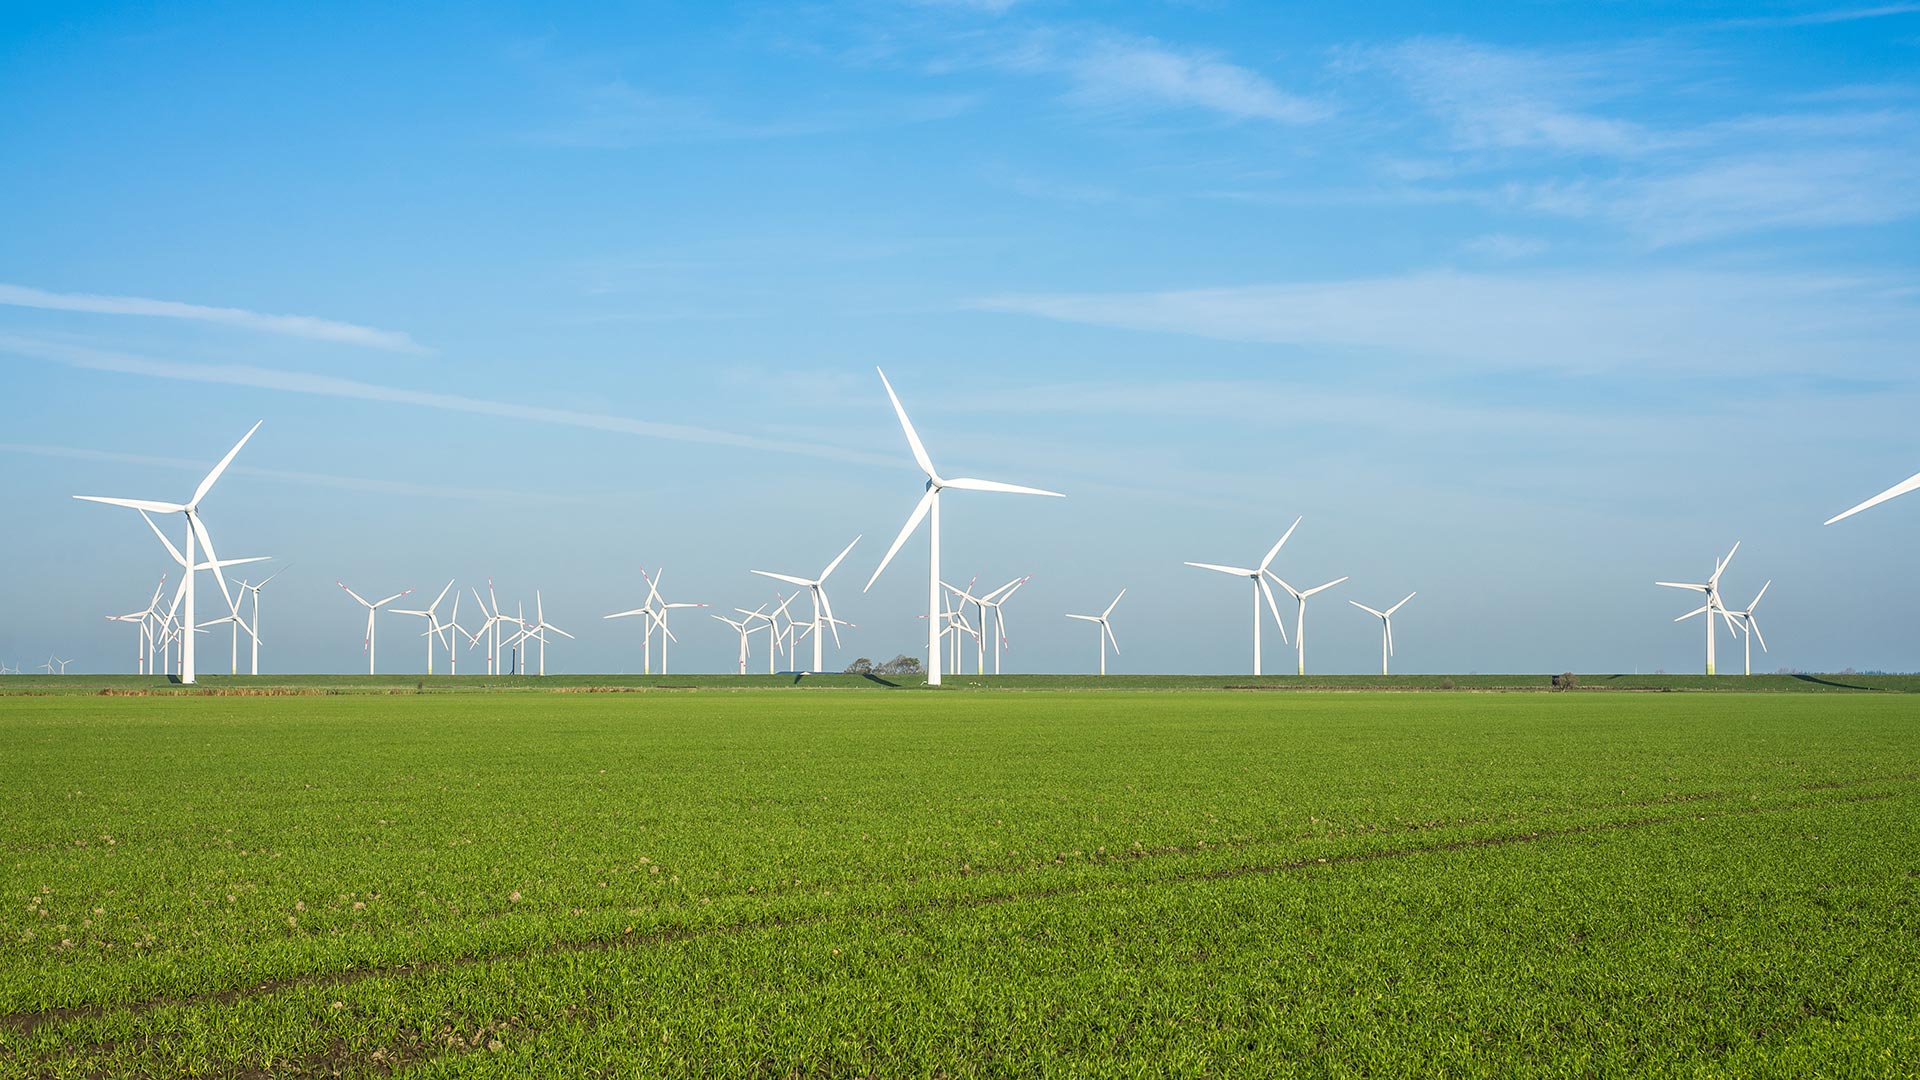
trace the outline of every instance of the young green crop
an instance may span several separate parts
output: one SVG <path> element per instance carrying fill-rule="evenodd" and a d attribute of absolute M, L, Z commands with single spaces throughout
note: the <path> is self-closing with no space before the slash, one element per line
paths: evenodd
<path fill-rule="evenodd" d="M 1920 766 L 1919 711 L 1903 696 L 1593 695 L 913 694 L 811 693 L 8 699 L 0 703 L 0 1068 L 28 1073 L 453 1072 L 585 1072 L 888 1074 L 1665 1073 L 1859 1066 L 1916 1040 L 1912 820 Z"/>

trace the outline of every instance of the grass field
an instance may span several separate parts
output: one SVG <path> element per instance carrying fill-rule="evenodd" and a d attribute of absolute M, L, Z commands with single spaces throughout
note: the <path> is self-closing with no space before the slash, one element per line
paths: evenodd
<path fill-rule="evenodd" d="M 1272 1076 L 1912 1075 L 1920 1053 L 1920 699 L 1887 690 L 1695 694 L 1064 692 L 1033 682 L 1020 694 L 735 691 L 731 693 L 355 693 L 293 697 L 5 696 L 0 705 L 0 1075 Z"/>

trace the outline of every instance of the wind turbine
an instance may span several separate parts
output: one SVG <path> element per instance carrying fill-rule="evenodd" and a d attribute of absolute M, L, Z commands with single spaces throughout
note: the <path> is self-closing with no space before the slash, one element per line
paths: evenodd
<path fill-rule="evenodd" d="M 1758 636 L 1764 651 L 1769 651 L 1764 640 L 1764 635 L 1759 633 L 1754 611 L 1771 584 L 1769 580 L 1744 610 L 1737 610 L 1726 612 L 1732 617 L 1740 621 L 1744 631 L 1745 649 L 1745 674 L 1751 676 L 1751 645 L 1753 637 Z"/>
<path fill-rule="evenodd" d="M 245 622 L 236 612 L 223 617 L 199 624 L 201 628 L 208 628 L 221 624 L 231 624 L 230 667 L 230 675 L 237 675 L 237 650 L 238 634 L 241 628 L 246 626 Z"/>
<path fill-rule="evenodd" d="M 1730 632 L 1734 627 L 1731 616 L 1726 614 L 1725 608 L 1719 597 L 1719 580 L 1740 545 L 1737 541 L 1725 559 L 1716 561 L 1716 569 L 1705 584 L 1680 583 L 1660 581 L 1656 585 L 1700 592 L 1705 594 L 1706 600 L 1703 606 L 1675 619 L 1676 623 L 1700 614 L 1706 614 L 1705 675 L 1712 676 L 1716 674 L 1714 614 L 1726 616 Z"/>
<path fill-rule="evenodd" d="M 737 608 L 736 612 L 746 617 L 744 621 L 753 629 L 751 624 L 756 621 L 765 622 L 769 637 L 769 649 L 768 653 L 769 675 L 776 674 L 775 665 L 775 655 L 778 651 L 783 634 L 778 620 L 788 615 L 788 609 L 792 602 L 800 596 L 798 592 L 784 596 L 776 592 L 776 598 L 779 602 L 770 615 L 765 604 L 753 611 Z"/>
<path fill-rule="evenodd" d="M 927 477 L 925 492 L 863 591 L 869 590 L 907 539 L 924 519 L 930 518 L 930 561 L 928 613 L 929 629 L 927 686 L 941 685 L 941 669 L 939 656 L 941 603 L 940 548 L 940 496 L 943 490 L 951 489 L 1023 494 L 1065 498 L 1061 493 L 993 481 L 965 478 L 941 478 L 884 373 L 880 371 L 880 376 L 900 422 L 915 460 Z"/>
<path fill-rule="evenodd" d="M 569 639 L 574 640 L 573 635 L 547 622 L 544 618 L 543 604 L 539 590 L 536 590 L 536 622 L 523 632 L 523 637 L 531 637 L 539 641 L 538 676 L 545 677 L 544 652 L 547 641 L 546 632 L 551 631 Z M 663 647 L 663 670 L 664 668 L 664 645 Z"/>
<path fill-rule="evenodd" d="M 1009 641 L 1005 631 L 1003 605 L 1021 587 L 1031 579 L 1030 575 L 1012 581 L 980 598 L 979 603 L 984 610 L 990 610 L 993 614 L 995 629 L 995 674 L 1000 676 L 1002 654 L 1010 648 Z M 986 615 L 982 612 L 982 630 L 985 630 Z"/>
<path fill-rule="evenodd" d="M 498 675 L 499 633 L 499 625 L 503 622 L 510 621 L 500 613 L 492 581 L 489 577 L 489 590 L 488 599 L 492 600 L 491 611 L 487 600 L 483 600 L 474 588 L 472 592 L 486 619 L 479 631 L 471 640 L 476 643 L 482 633 L 488 637 L 487 675 Z"/>
<path fill-rule="evenodd" d="M 1882 492 L 1827 520 L 1824 524 L 1831 525 L 1871 507 L 1920 488 L 1920 474 L 1917 474 Z"/>
<path fill-rule="evenodd" d="M 140 612 L 106 616 L 109 621 L 133 622 L 138 624 L 138 646 L 136 672 L 142 675 L 149 674 L 151 646 L 153 634 L 152 623 L 158 616 L 158 604 L 163 593 L 166 577 L 163 573 L 147 608 Z"/>
<path fill-rule="evenodd" d="M 461 597 L 456 590 L 449 620 L 445 623 L 440 623 L 436 617 L 430 622 L 427 634 L 440 634 L 448 654 L 450 676 L 457 676 L 457 650 L 455 646 L 455 635 L 467 637 L 470 649 L 478 639 L 478 634 L 469 634 L 458 622 L 458 609 Z"/>
<path fill-rule="evenodd" d="M 1391 617 L 1418 593 L 1411 593 L 1401 601 L 1384 611 L 1378 610 L 1350 599 L 1349 603 L 1381 619 L 1383 626 L 1382 676 L 1388 675 L 1388 661 L 1393 652 L 1393 641 L 1391 629 Z"/>
<path fill-rule="evenodd" d="M 649 587 L 648 597 L 643 607 L 604 616 L 605 620 L 637 616 L 642 618 L 644 632 L 644 672 L 651 676 L 651 660 L 653 633 L 656 628 L 662 633 L 662 675 L 667 674 L 667 640 L 678 641 L 667 626 L 667 611 L 673 609 L 710 607 L 705 603 L 665 603 L 660 594 L 660 584 L 664 577 L 664 567 L 655 575 L 650 575 L 641 567 L 641 572 Z"/>
<path fill-rule="evenodd" d="M 70 659 L 61 659 L 56 656 L 50 656 L 51 661 L 59 665 L 59 674 L 64 676 L 67 670 L 67 666 L 73 661 Z"/>
<path fill-rule="evenodd" d="M 1253 607 L 1253 675 L 1260 676 L 1262 671 L 1261 621 L 1259 617 L 1262 595 L 1286 643 L 1286 634 L 1271 589 L 1265 579 L 1273 560 L 1301 521 L 1297 517 L 1295 522 L 1269 551 L 1257 569 L 1188 561 L 1186 565 L 1251 579 L 1254 584 Z"/>
<path fill-rule="evenodd" d="M 743 677 L 746 673 L 746 667 L 749 656 L 749 644 L 748 637 L 750 630 L 750 624 L 745 620 L 735 620 L 719 614 L 713 614 L 711 617 L 727 624 L 737 632 L 739 640 L 738 665 L 738 673 Z"/>
<path fill-rule="evenodd" d="M 286 567 L 283 567 L 262 581 L 253 585 L 243 580 L 241 584 L 242 591 L 252 593 L 252 616 L 249 628 L 252 649 L 251 668 L 250 675 L 259 676 L 259 649 L 260 645 L 259 632 L 260 592 L 265 585 L 285 572 Z"/>
<path fill-rule="evenodd" d="M 1349 580 L 1349 576 L 1344 576 L 1319 586 L 1304 590 L 1297 590 L 1269 570 L 1268 575 L 1294 598 L 1297 603 L 1296 629 L 1294 639 L 1297 655 L 1297 675 L 1305 676 L 1304 653 L 1304 614 L 1307 598 Z"/>
<path fill-rule="evenodd" d="M 1099 636 L 1100 656 L 1100 673 L 1103 678 L 1106 674 L 1106 646 L 1111 640 L 1116 656 L 1120 651 L 1110 626 L 1109 617 L 1126 592 L 1124 587 L 1104 612 L 1098 616 L 1067 614 L 1066 618 L 1096 623 L 1101 631 Z"/>
<path fill-rule="evenodd" d="M 53 675 L 53 656 L 50 654 L 49 660 L 40 665 L 41 670 L 48 675 Z"/>
<path fill-rule="evenodd" d="M 437 609 L 439 605 L 453 588 L 454 583 L 451 579 L 428 609 L 394 609 L 392 613 L 422 617 L 426 620 L 428 629 L 425 635 L 427 642 L 427 653 L 426 674 L 430 675 L 434 674 L 433 660 L 435 633 L 438 628 Z M 449 641 L 448 650 L 451 656 L 452 646 Z"/>
<path fill-rule="evenodd" d="M 185 593 L 184 623 L 191 628 L 195 623 L 195 592 L 193 582 L 196 575 L 195 542 L 204 548 L 230 612 L 235 606 L 209 535 L 200 517 L 199 505 L 240 450 L 259 428 L 261 420 L 226 454 L 206 476 L 185 504 L 155 501 L 88 496 L 73 496 L 78 499 L 163 514 L 181 513 L 187 522 L 185 554 L 181 561 L 186 568 L 184 581 Z M 182 642 L 181 683 L 192 684 L 196 676 L 193 635 L 189 632 Z"/>
<path fill-rule="evenodd" d="M 830 562 L 817 579 L 810 579 L 753 569 L 751 573 L 807 588 L 812 596 L 814 616 L 812 624 L 814 632 L 813 671 L 817 673 L 823 670 L 823 640 L 818 632 L 824 617 L 826 626 L 831 630 L 837 649 L 840 644 L 830 603 L 824 591 L 825 582 L 862 537 L 856 536 L 855 540 Z"/>
<path fill-rule="evenodd" d="M 375 617 L 378 609 L 391 602 L 411 594 L 412 589 L 405 590 L 401 593 L 392 595 L 377 602 L 370 603 L 337 580 L 336 584 L 355 600 L 367 609 L 367 621 L 364 648 L 369 658 L 369 675 L 375 674 Z"/>

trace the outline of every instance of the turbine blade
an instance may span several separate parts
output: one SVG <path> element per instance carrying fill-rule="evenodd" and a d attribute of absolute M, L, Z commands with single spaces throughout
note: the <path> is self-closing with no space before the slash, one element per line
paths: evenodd
<path fill-rule="evenodd" d="M 1117 656 L 1120 652 L 1120 648 L 1110 626 L 1105 620 L 1101 620 L 1100 624 L 1107 638 L 1112 645 Z"/>
<path fill-rule="evenodd" d="M 927 516 L 934 500 L 938 497 L 939 488 L 930 485 L 910 515 L 902 529 L 863 589 L 863 592 L 868 591 L 910 536 Z"/>
<path fill-rule="evenodd" d="M 1284 644 L 1291 644 L 1288 637 L 1284 621 L 1280 616 L 1274 596 L 1264 574 L 1255 580 L 1257 580 L 1281 635 Z"/>
<path fill-rule="evenodd" d="M 810 587 L 817 583 L 813 581 L 793 576 L 751 569 L 750 573 L 804 587 Z"/>
<path fill-rule="evenodd" d="M 1395 613 L 1409 601 L 1417 595 L 1417 592 L 1410 594 L 1385 612 L 1385 616 L 1390 616 Z"/>
<path fill-rule="evenodd" d="M 241 450 L 262 424 L 263 420 L 258 422 L 233 447 L 206 476 L 195 491 L 187 506 L 196 507 L 209 491 Z"/>
<path fill-rule="evenodd" d="M 1830 525 L 1886 501 L 1920 488 L 1920 474 L 1916 474 L 1908 479 L 1880 493 L 1827 520 L 1824 524 Z"/>
<path fill-rule="evenodd" d="M 1211 570 L 1237 576 L 1253 577 L 1257 575 L 1259 571 L 1251 569 L 1215 564 L 1188 561 L 1185 565 Z"/>
<path fill-rule="evenodd" d="M 1260 564 L 1260 569 L 1264 570 L 1268 568 L 1279 552 L 1303 518 L 1298 516 L 1295 521 L 1272 548 Z"/>
<path fill-rule="evenodd" d="M 440 604 L 445 598 L 448 592 L 452 590 L 454 582 L 450 580 L 437 597 L 435 601 L 430 605 L 428 611 L 436 610 Z"/>
<path fill-rule="evenodd" d="M 1764 584 L 1762 588 L 1749 605 L 1747 609 L 1748 614 L 1750 615 L 1764 596 L 1771 584 L 1770 580 Z"/>
<path fill-rule="evenodd" d="M 157 513 L 180 513 L 186 511 L 186 505 L 156 501 L 76 495 L 74 499 L 132 508 Z"/>
<path fill-rule="evenodd" d="M 882 370 L 876 367 L 908 441 L 912 453 L 917 463 L 931 480 L 938 480 L 937 472 L 921 440 L 909 419 L 897 395 Z"/>
<path fill-rule="evenodd" d="M 1103 613 L 1102 617 L 1103 619 L 1110 615 L 1120 601 L 1124 596 L 1127 590 L 1123 588 L 1113 601 Z"/>
<path fill-rule="evenodd" d="M 188 513 L 187 517 L 193 532 L 200 542 L 205 551 L 218 585 L 226 601 L 230 611 L 237 613 L 237 609 L 223 572 L 209 534 L 197 513 Z"/>
<path fill-rule="evenodd" d="M 1676 622 L 1684 621 L 1702 613 L 1708 612 L 1708 606 L 1704 605 L 1672 620 Z"/>
<path fill-rule="evenodd" d="M 859 542 L 861 536 L 857 535 L 855 539 L 827 566 L 820 576 L 818 582 L 823 584 Z"/>
<path fill-rule="evenodd" d="M 185 557 L 173 543 L 163 533 L 145 510 L 140 511 L 143 519 L 163 544 L 175 562 L 183 568 L 187 565 Z"/>
<path fill-rule="evenodd" d="M 838 638 L 836 622 L 829 599 L 823 588 L 815 587 L 821 602 L 822 610 L 835 642 L 836 649 L 840 647 L 840 639 Z"/>
<path fill-rule="evenodd" d="M 341 582 L 335 581 L 338 586 L 348 593 L 348 595 L 365 606 L 372 607 L 367 601 Z"/>
<path fill-rule="evenodd" d="M 1385 619 L 1387 614 L 1355 601 L 1350 600 L 1349 603 L 1377 617 Z"/>
<path fill-rule="evenodd" d="M 1708 592 L 1708 586 L 1704 585 L 1658 581 L 1654 583 L 1658 586 L 1669 587 L 1704 592 Z"/>
<path fill-rule="evenodd" d="M 1749 629 L 1755 636 L 1763 648 L 1763 652 L 1771 652 L 1767 647 L 1763 634 L 1760 631 L 1756 621 L 1750 615 L 1746 621 Z"/>
<path fill-rule="evenodd" d="M 1064 498 L 1064 494 L 1047 490 L 993 481 L 970 478 L 957 478 L 941 482 L 943 486 L 957 489 L 1042 496 Z"/>
<path fill-rule="evenodd" d="M 1320 586 L 1306 590 L 1298 595 L 1303 599 L 1311 596 L 1340 584 L 1348 580 L 1350 576 L 1344 576 L 1340 578 L 1326 583 Z"/>
<path fill-rule="evenodd" d="M 1076 620 L 1092 622 L 1100 622 L 1099 617 L 1075 614 L 1066 614 L 1065 617 Z"/>

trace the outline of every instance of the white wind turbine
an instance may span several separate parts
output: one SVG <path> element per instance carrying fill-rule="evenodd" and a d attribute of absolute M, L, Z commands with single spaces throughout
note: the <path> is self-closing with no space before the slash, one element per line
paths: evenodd
<path fill-rule="evenodd" d="M 880 376 L 901 424 L 916 462 L 927 477 L 925 493 L 867 584 L 866 589 L 870 588 L 923 519 L 930 518 L 930 562 L 928 614 L 929 628 L 927 686 L 941 685 L 941 668 L 939 659 L 941 602 L 940 550 L 940 496 L 943 490 L 952 489 L 1022 494 L 1065 498 L 1061 493 L 993 481 L 968 478 L 941 478 L 884 373 L 880 370 Z"/>
<path fill-rule="evenodd" d="M 1739 620 L 1742 627 L 1745 646 L 1745 674 L 1751 677 L 1751 646 L 1753 638 L 1758 636 L 1764 652 L 1769 651 L 1764 640 L 1764 635 L 1760 634 L 1754 612 L 1758 604 L 1770 587 L 1772 581 L 1768 580 L 1744 610 L 1735 610 L 1727 612 L 1732 618 Z"/>
<path fill-rule="evenodd" d="M 405 590 L 401 593 L 392 595 L 377 602 L 369 602 L 345 586 L 342 582 L 336 581 L 337 585 L 351 597 L 367 609 L 366 633 L 363 646 L 369 658 L 369 675 L 375 674 L 375 618 L 378 609 L 395 600 L 411 594 L 412 589 Z"/>
<path fill-rule="evenodd" d="M 147 609 L 133 613 L 105 616 L 110 621 L 138 623 L 138 645 L 136 673 L 142 675 L 149 674 L 154 620 L 158 618 L 158 605 L 163 594 L 166 577 L 163 573 Z"/>
<path fill-rule="evenodd" d="M 664 577 L 664 567 L 656 574 L 650 575 L 641 567 L 641 572 L 649 587 L 648 597 L 643 607 L 604 616 L 605 620 L 638 616 L 642 619 L 644 634 L 644 672 L 651 676 L 652 643 L 654 630 L 658 629 L 662 636 L 661 644 L 662 674 L 667 674 L 667 643 L 669 639 L 677 644 L 677 636 L 673 635 L 667 624 L 667 612 L 672 609 L 703 608 L 711 606 L 705 603 L 665 603 L 660 593 L 660 584 Z"/>
<path fill-rule="evenodd" d="M 435 617 L 429 624 L 428 635 L 439 633 L 448 654 L 449 672 L 450 676 L 457 676 L 457 652 L 455 635 L 467 637 L 470 649 L 478 639 L 478 634 L 471 634 L 458 623 L 458 609 L 461 597 L 456 590 L 449 619 L 443 624 Z"/>
<path fill-rule="evenodd" d="M 812 670 L 817 673 L 823 670 L 823 641 L 819 631 L 824 622 L 833 635 L 837 649 L 840 644 L 830 603 L 824 591 L 825 582 L 862 537 L 857 537 L 830 562 L 816 580 L 752 569 L 751 573 L 807 588 L 811 594 L 814 615 L 812 623 L 814 633 Z"/>
<path fill-rule="evenodd" d="M 1253 676 L 1262 675 L 1262 654 L 1260 609 L 1263 596 L 1285 643 L 1286 633 L 1270 588 L 1266 580 L 1272 562 L 1300 522 L 1298 517 L 1295 522 L 1269 551 L 1257 569 L 1188 561 L 1186 565 L 1251 579 L 1254 584 L 1253 605 Z"/>
<path fill-rule="evenodd" d="M 251 620 L 248 626 L 251 642 L 252 653 L 250 673 L 255 676 L 259 675 L 259 650 L 260 646 L 259 629 L 260 607 L 260 593 L 265 585 L 286 571 L 284 566 L 261 582 L 251 584 L 245 581 L 240 582 L 243 592 L 250 592 L 252 596 Z"/>
<path fill-rule="evenodd" d="M 1715 636 L 1714 615 L 1719 614 L 1726 618 L 1730 631 L 1734 631 L 1734 624 L 1719 596 L 1719 580 L 1741 544 L 1737 541 L 1725 559 L 1716 561 L 1716 568 L 1705 584 L 1680 583 L 1660 581 L 1656 585 L 1700 592 L 1705 594 L 1706 600 L 1703 606 L 1673 620 L 1677 622 L 1702 614 L 1706 615 L 1705 672 L 1709 676 L 1716 675 Z"/>
<path fill-rule="evenodd" d="M 49 660 L 39 665 L 40 669 L 47 675 L 51 675 L 54 673 L 53 668 L 53 656 L 50 654 Z"/>
<path fill-rule="evenodd" d="M 547 642 L 546 633 L 550 631 L 574 641 L 573 635 L 547 622 L 544 618 L 544 610 L 540 592 L 536 589 L 536 622 L 523 632 L 522 637 L 533 637 L 539 643 L 538 676 L 545 677 L 544 657 L 545 647 Z M 664 666 L 664 645 L 663 647 L 663 668 Z"/>
<path fill-rule="evenodd" d="M 711 617 L 725 623 L 735 630 L 739 639 L 738 662 L 738 673 L 742 676 L 746 675 L 746 666 L 750 654 L 749 645 L 749 633 L 752 628 L 747 620 L 735 620 L 719 614 L 713 614 Z"/>
<path fill-rule="evenodd" d="M 436 599 L 427 609 L 393 609 L 393 613 L 421 617 L 426 620 L 427 630 L 425 635 L 427 647 L 426 674 L 430 675 L 434 674 L 433 660 L 435 635 L 439 628 L 437 608 L 454 586 L 454 581 L 450 580 Z M 448 641 L 448 650 L 450 657 L 452 653 L 452 643 Z"/>
<path fill-rule="evenodd" d="M 1831 525 L 1869 508 L 1920 488 L 1920 474 L 1917 474 L 1882 492 L 1827 520 L 1824 524 Z"/>
<path fill-rule="evenodd" d="M 1319 586 L 1304 590 L 1297 590 L 1278 576 L 1268 570 L 1267 574 L 1296 600 L 1297 604 L 1296 626 L 1293 643 L 1296 649 L 1297 659 L 1297 675 L 1305 676 L 1304 653 L 1304 613 L 1307 599 L 1319 593 L 1349 580 L 1349 576 L 1344 576 Z"/>
<path fill-rule="evenodd" d="M 1382 621 L 1383 628 L 1382 661 L 1382 676 L 1389 675 L 1388 662 L 1393 653 L 1393 643 L 1391 617 L 1418 593 L 1411 593 L 1401 601 L 1384 611 L 1378 610 L 1354 601 L 1348 601 L 1352 605 L 1377 617 Z"/>
<path fill-rule="evenodd" d="M 1005 628 L 1003 605 L 1021 587 L 1031 579 L 1030 575 L 1012 581 L 980 598 L 978 602 L 984 610 L 982 614 L 982 632 L 986 630 L 986 611 L 992 611 L 994 623 L 994 638 L 995 674 L 1000 676 L 1002 655 L 1010 647 Z"/>
<path fill-rule="evenodd" d="M 237 674 L 237 635 L 240 627 L 246 625 L 239 619 L 237 605 L 233 604 L 231 594 L 227 594 L 231 609 L 228 616 L 201 624 L 198 632 L 210 632 L 204 628 L 224 622 L 235 623 L 231 674 Z M 175 562 L 184 569 L 187 565 L 185 556 L 161 531 L 145 510 L 140 510 L 141 516 Z M 184 573 L 162 625 L 172 623 L 175 613 L 181 609 L 183 600 L 190 602 L 189 592 L 192 574 Z M 199 563 L 197 569 L 203 571 L 211 569 L 217 572 L 227 567 L 267 561 L 272 557 L 251 557 Z M 182 661 L 193 636 L 178 632 L 174 638 L 181 642 Z M 187 625 L 183 616 L 181 630 Z"/>
<path fill-rule="evenodd" d="M 499 626 L 504 622 L 513 621 L 500 613 L 492 581 L 488 578 L 489 590 L 488 599 L 482 599 L 475 588 L 471 591 L 486 618 L 479 631 L 471 640 L 476 644 L 482 634 L 488 638 L 487 675 L 498 675 L 498 659 L 500 647 Z M 490 610 L 488 600 L 492 601 Z"/>
<path fill-rule="evenodd" d="M 973 635 L 976 642 L 976 674 L 984 674 L 984 661 L 986 653 L 988 624 L 986 616 L 986 607 L 981 598 L 973 595 L 971 590 L 978 582 L 977 576 L 965 589 L 942 581 L 942 586 L 949 595 L 949 600 L 958 605 L 962 612 L 967 604 L 975 605 L 979 626 Z M 956 656 L 954 674 L 962 673 L 963 665 L 961 657 Z"/>
<path fill-rule="evenodd" d="M 53 662 L 59 665 L 59 674 L 64 676 L 67 671 L 67 666 L 73 661 L 70 659 L 61 659 L 56 656 L 49 657 Z"/>
<path fill-rule="evenodd" d="M 185 598 L 184 623 L 192 628 L 195 618 L 195 592 L 193 584 L 199 564 L 194 563 L 196 542 L 205 549 L 208 563 L 212 567 L 230 612 L 234 609 L 234 602 L 220 569 L 221 565 L 199 513 L 199 505 L 240 450 L 259 428 L 261 420 L 211 469 L 185 504 L 155 501 L 88 496 L 73 496 L 78 499 L 163 514 L 182 513 L 187 521 L 185 554 L 181 561 L 186 570 L 184 577 Z M 181 683 L 192 684 L 196 676 L 193 635 L 189 632 L 183 638 L 181 664 Z"/>
<path fill-rule="evenodd" d="M 768 662 L 768 675 L 776 674 L 775 657 L 780 648 L 783 632 L 778 621 L 783 617 L 788 617 L 788 608 L 801 594 L 797 592 L 784 596 L 776 592 L 777 605 L 770 614 L 765 604 L 751 612 L 737 607 L 736 612 L 744 616 L 750 630 L 757 630 L 753 623 L 764 622 L 769 635 Z"/>
<path fill-rule="evenodd" d="M 1099 670 L 1101 676 L 1106 676 L 1106 646 L 1110 640 L 1116 655 L 1120 652 L 1117 641 L 1112 632 L 1109 620 L 1112 612 L 1126 592 L 1124 587 L 1100 616 L 1068 614 L 1066 618 L 1096 623 L 1101 633 L 1099 634 L 1100 658 Z"/>
<path fill-rule="evenodd" d="M 246 626 L 245 621 L 236 613 L 199 624 L 204 629 L 223 624 L 231 624 L 230 667 L 229 675 L 237 675 L 237 653 L 238 635 L 240 630 Z"/>

